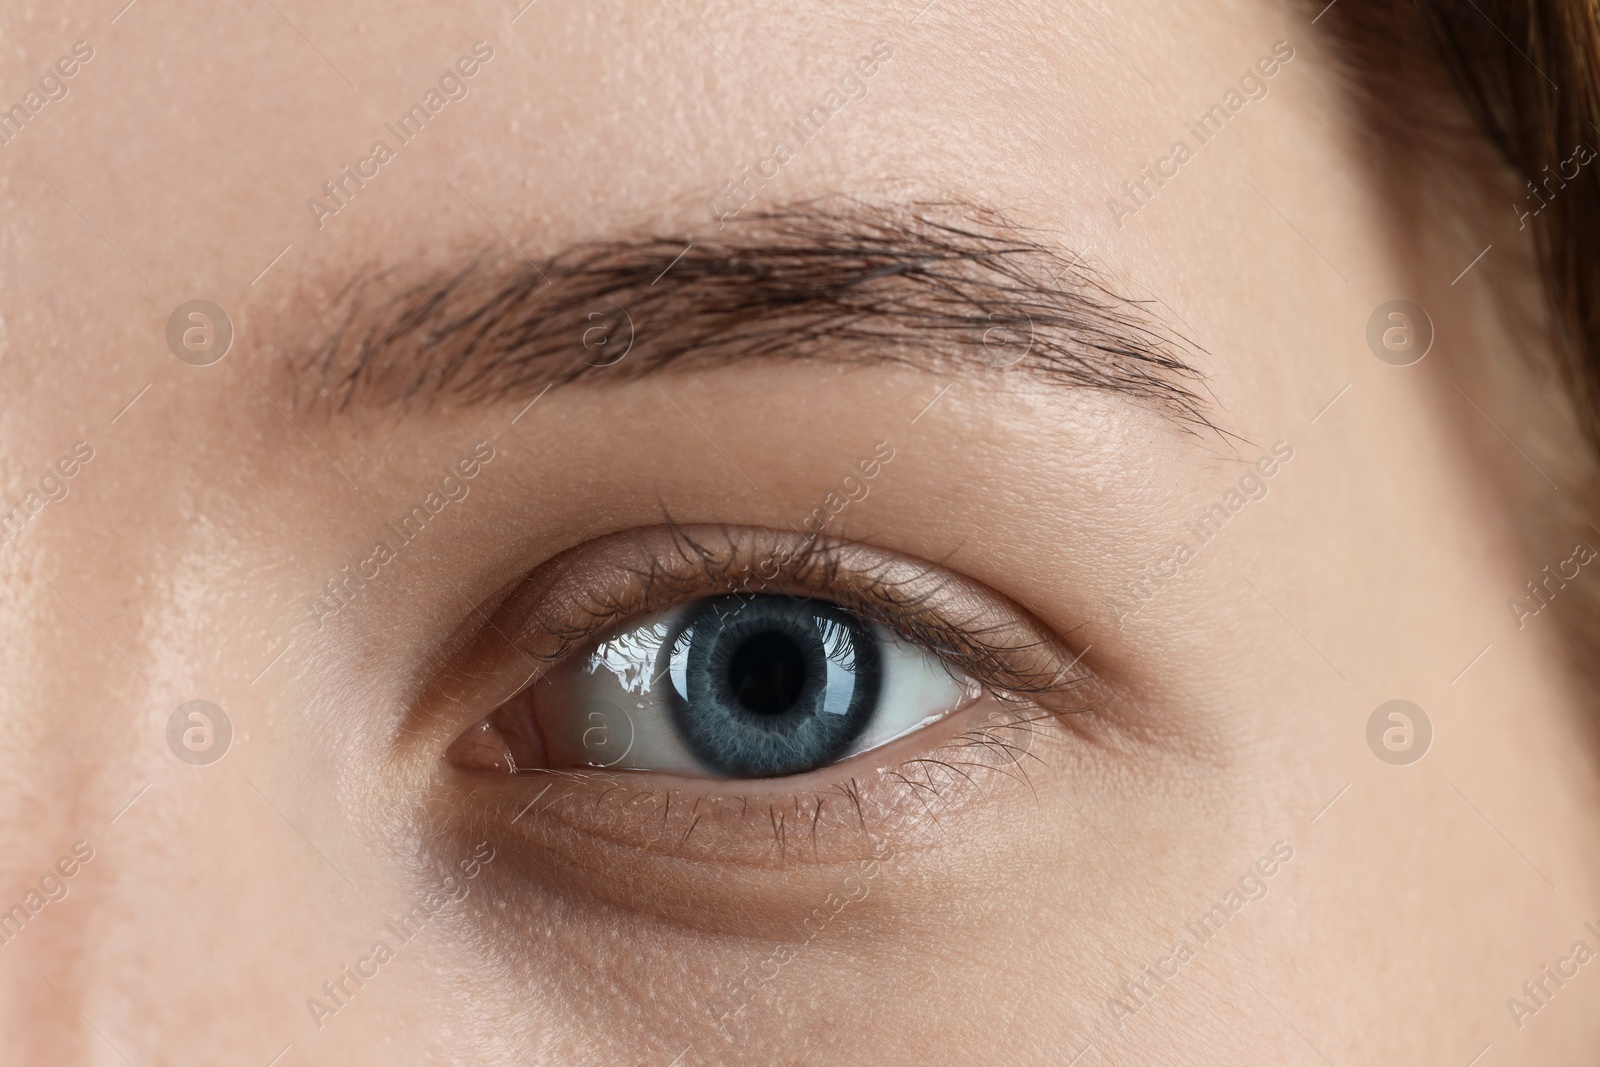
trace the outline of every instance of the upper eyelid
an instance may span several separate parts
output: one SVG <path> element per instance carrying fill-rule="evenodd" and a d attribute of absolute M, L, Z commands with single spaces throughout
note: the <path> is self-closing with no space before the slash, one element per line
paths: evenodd
<path fill-rule="evenodd" d="M 932 652 L 989 688 L 1027 699 L 1069 692 L 1086 678 L 1087 671 L 1069 648 L 1023 609 L 973 581 L 922 561 L 856 543 L 822 541 L 760 528 L 658 526 L 617 534 L 567 552 L 541 567 L 500 607 L 495 628 L 527 658 L 551 668 L 635 617 L 666 610 L 698 597 L 730 592 L 822 595 Z M 761 560 L 788 559 L 776 578 L 749 585 L 746 580 Z"/>

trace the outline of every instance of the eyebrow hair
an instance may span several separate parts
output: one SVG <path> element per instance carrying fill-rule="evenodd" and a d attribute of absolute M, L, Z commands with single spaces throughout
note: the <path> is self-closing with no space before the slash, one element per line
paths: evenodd
<path fill-rule="evenodd" d="M 1057 247 L 1044 234 L 1010 223 L 997 211 L 972 204 L 919 202 L 881 206 L 830 197 L 738 217 L 710 241 L 650 236 L 583 243 L 539 261 L 513 254 L 479 255 L 457 269 L 397 287 L 398 270 L 365 275 L 338 295 L 339 325 L 306 359 L 320 399 L 338 411 L 369 404 L 482 403 L 530 398 L 549 386 L 634 379 L 673 367 L 703 368 L 767 359 L 897 363 L 945 372 L 1026 373 L 1046 382 L 1101 390 L 1151 404 L 1188 429 L 1213 429 L 1202 395 L 1205 380 L 1185 356 L 1199 350 L 1165 325 L 1148 301 L 1121 295 L 1107 273 Z"/>

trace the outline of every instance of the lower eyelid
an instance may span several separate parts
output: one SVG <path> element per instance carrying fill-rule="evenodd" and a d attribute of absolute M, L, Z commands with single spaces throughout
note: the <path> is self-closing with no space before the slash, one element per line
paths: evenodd
<path fill-rule="evenodd" d="M 903 737 L 840 763 L 791 778 L 725 780 L 623 771 L 549 771 L 505 780 L 504 819 L 526 843 L 558 852 L 568 862 L 595 862 L 586 852 L 597 844 L 619 850 L 618 855 L 645 853 L 667 860 L 758 870 L 844 863 L 861 858 L 889 826 L 904 829 L 910 819 L 923 829 L 900 838 L 906 848 L 936 847 L 943 839 L 939 821 L 1015 792 L 1018 802 L 1032 795 L 1034 774 L 1054 772 L 1057 756 L 1082 747 L 1046 713 L 1029 715 L 989 697 L 929 728 L 935 739 Z"/>
<path fill-rule="evenodd" d="M 914 923 L 929 915 L 928 886 L 936 885 L 941 899 L 994 890 L 993 866 L 978 858 L 995 850 L 1024 856 L 1073 809 L 1060 783 L 1075 782 L 1074 792 L 1097 780 L 1105 789 L 1172 773 L 1175 765 L 1141 746 L 1121 751 L 1123 740 L 1087 721 L 1077 722 L 990 694 L 940 724 L 834 766 L 793 778 L 730 782 L 622 772 L 548 772 L 490 783 L 460 779 L 440 798 L 441 836 L 491 840 L 501 858 L 489 875 L 502 880 L 492 892 L 514 906 L 486 913 L 503 945 L 525 944 L 517 917 L 571 905 L 581 916 L 603 907 L 648 923 L 721 938 L 784 939 L 850 874 L 871 871 L 872 892 L 854 914 L 864 918 L 880 907 Z M 976 726 L 991 717 L 1001 722 L 998 730 Z"/>

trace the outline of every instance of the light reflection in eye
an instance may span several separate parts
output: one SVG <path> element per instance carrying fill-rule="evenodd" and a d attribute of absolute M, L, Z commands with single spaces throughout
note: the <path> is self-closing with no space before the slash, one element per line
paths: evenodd
<path fill-rule="evenodd" d="M 656 680 L 655 661 L 671 630 L 671 622 L 663 620 L 642 625 L 617 635 L 600 644 L 584 666 L 584 673 L 593 675 L 602 670 L 611 671 L 621 688 L 628 693 L 644 695 Z"/>

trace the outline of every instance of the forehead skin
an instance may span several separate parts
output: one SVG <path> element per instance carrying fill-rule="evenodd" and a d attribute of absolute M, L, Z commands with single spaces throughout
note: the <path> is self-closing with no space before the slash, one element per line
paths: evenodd
<path fill-rule="evenodd" d="M 1565 952 L 1594 917 L 1592 777 L 1576 741 L 1550 629 L 1517 631 L 1503 605 L 1529 579 L 1483 471 L 1519 462 L 1469 436 L 1445 357 L 1506 345 L 1480 273 L 1449 283 L 1487 240 L 1398 230 L 1339 99 L 1326 44 L 1306 13 L 1264 4 L 742 5 L 687 3 L 339 5 L 138 3 L 0 14 L 0 98 L 12 100 L 82 39 L 95 54 L 0 152 L 0 485 L 11 508 L 80 440 L 94 457 L 0 554 L 2 907 L 22 898 L 81 839 L 95 856 L 0 954 L 4 1031 L 23 1062 L 279 1062 L 970 1062 L 998 1050 L 1017 1063 L 1113 1062 L 1466 1062 L 1488 1042 L 1526 1062 L 1578 1062 L 1600 977 L 1568 988 L 1521 1031 L 1503 1002 Z M 714 1003 L 778 937 L 757 938 L 767 883 L 714 934 L 684 919 L 693 877 L 658 888 L 679 914 L 642 918 L 613 886 L 561 907 L 488 880 L 465 919 L 412 942 L 321 1029 L 304 1003 L 413 903 L 418 880 L 468 854 L 428 786 L 447 728 L 407 718 L 424 667 L 477 602 L 551 555 L 607 533 L 673 518 L 785 528 L 883 437 L 897 444 L 895 467 L 843 529 L 886 548 L 958 567 L 1081 644 L 1153 741 L 1083 755 L 956 818 L 851 925 L 799 955 L 730 1047 L 708 1031 Z M 945 378 L 907 367 L 754 365 L 552 393 L 537 406 L 303 413 L 282 370 L 337 319 L 338 294 L 356 276 L 448 272 L 476 254 L 545 257 L 583 240 L 721 233 L 711 204 L 883 41 L 893 52 L 759 193 L 752 210 L 842 194 L 872 205 L 956 200 L 996 207 L 1090 261 L 1192 343 L 1221 436 L 1185 432 L 1140 405 L 979 374 Z M 466 508 L 335 628 L 307 627 L 305 601 L 480 439 L 503 455 Z M 1107 1004 L 1281 839 L 1295 850 L 1265 896 L 1121 1028 Z M 1279 440 L 1295 455 L 1203 559 L 1119 629 L 1124 589 Z M 1295 57 L 1135 213 L 1108 206 L 1281 40 Z M 1363 336 L 1371 309 L 1401 294 L 1431 308 L 1440 351 L 1405 376 L 1371 358 Z M 1402 696 L 1434 714 L 1436 751 L 1409 769 L 1375 762 L 1363 733 L 1373 707 Z M 200 697 L 229 709 L 235 748 L 212 768 L 177 764 L 164 735 L 173 708 Z M 197 297 L 226 308 L 237 337 L 221 363 L 193 368 L 167 349 L 168 315 Z M 409 144 L 384 131 L 481 40 L 494 54 Z M 395 153 L 337 214 L 319 220 L 306 203 L 383 138 Z"/>

